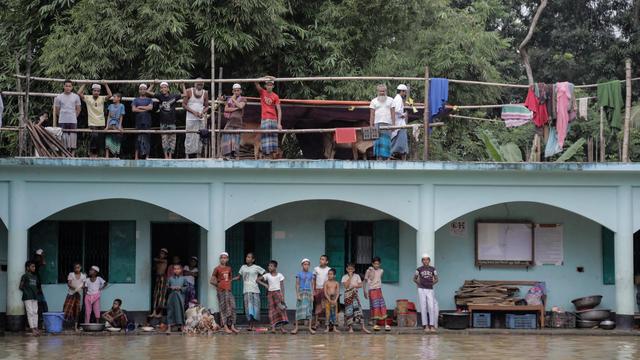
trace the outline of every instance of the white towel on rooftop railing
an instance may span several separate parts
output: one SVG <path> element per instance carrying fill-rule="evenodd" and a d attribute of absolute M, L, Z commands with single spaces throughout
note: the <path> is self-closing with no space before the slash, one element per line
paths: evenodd
<path fill-rule="evenodd" d="M 579 98 L 578 101 L 578 116 L 584 118 L 582 119 L 587 120 L 588 114 L 588 102 L 589 98 L 585 97 L 583 98 Z"/>

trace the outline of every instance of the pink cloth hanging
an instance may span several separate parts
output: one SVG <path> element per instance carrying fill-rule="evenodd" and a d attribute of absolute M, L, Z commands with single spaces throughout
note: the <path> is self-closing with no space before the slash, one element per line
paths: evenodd
<path fill-rule="evenodd" d="M 568 128 L 568 124 L 570 120 L 569 113 L 569 104 L 571 97 L 569 82 L 562 82 L 557 84 L 557 118 L 556 122 L 557 138 L 557 143 L 559 148 L 563 149 L 563 144 L 567 134 Z"/>

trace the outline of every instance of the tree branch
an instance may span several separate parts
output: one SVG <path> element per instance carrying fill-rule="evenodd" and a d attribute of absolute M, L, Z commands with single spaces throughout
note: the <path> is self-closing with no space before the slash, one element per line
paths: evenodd
<path fill-rule="evenodd" d="M 542 12 L 546 6 L 548 2 L 547 0 L 541 0 L 535 14 L 532 19 L 528 32 L 525 38 L 519 46 L 519 52 L 523 61 L 528 79 L 529 85 L 534 85 L 534 80 L 528 54 L 526 47 L 531 39 L 535 30 L 535 28 L 540 17 Z"/>

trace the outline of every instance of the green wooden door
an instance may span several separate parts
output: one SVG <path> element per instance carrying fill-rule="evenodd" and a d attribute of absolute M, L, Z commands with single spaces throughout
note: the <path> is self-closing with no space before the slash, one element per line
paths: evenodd
<path fill-rule="evenodd" d="M 341 220 L 327 220 L 325 223 L 325 253 L 329 258 L 329 266 L 335 269 L 337 274 L 344 274 L 345 270 L 346 236 L 347 221 Z"/>
<path fill-rule="evenodd" d="M 136 247 L 136 240 L 135 236 L 136 228 L 136 221 L 111 221 L 109 224 L 109 283 L 135 283 Z"/>
<path fill-rule="evenodd" d="M 232 269 L 235 276 L 244 262 L 244 254 L 245 250 L 244 246 L 245 238 L 244 223 L 240 223 L 235 225 L 226 231 L 225 247 L 225 251 L 229 253 L 229 265 Z M 241 313 L 244 311 L 243 296 L 243 287 L 242 280 L 232 281 L 232 292 L 234 296 L 236 304 L 236 311 Z"/>
<path fill-rule="evenodd" d="M 42 221 L 29 229 L 29 242 L 30 246 L 29 259 L 34 254 L 37 249 L 44 249 L 45 260 L 46 264 L 40 271 L 40 277 L 42 284 L 58 284 L 58 222 L 52 221 Z"/>
<path fill-rule="evenodd" d="M 256 258 L 256 264 L 267 270 L 269 261 L 271 260 L 271 247 L 272 243 L 271 234 L 271 222 L 255 222 L 253 224 L 254 228 L 253 251 Z M 260 286 L 261 296 L 260 294 L 261 302 L 261 312 L 268 312 L 267 288 Z"/>
<path fill-rule="evenodd" d="M 374 222 L 373 231 L 373 255 L 381 258 L 382 264 L 381 266 L 384 270 L 382 281 L 386 283 L 395 283 L 399 281 L 399 222 L 395 220 L 382 220 Z"/>
<path fill-rule="evenodd" d="M 614 232 L 609 229 L 605 227 L 602 227 L 602 242 L 603 276 L 603 284 L 608 285 L 615 285 L 615 256 L 614 251 L 615 245 L 614 236 Z"/>

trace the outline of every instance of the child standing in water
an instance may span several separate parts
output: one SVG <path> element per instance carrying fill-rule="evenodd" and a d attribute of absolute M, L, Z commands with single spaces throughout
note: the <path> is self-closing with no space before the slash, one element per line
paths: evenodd
<path fill-rule="evenodd" d="M 329 332 L 332 326 L 335 333 L 340 332 L 337 327 L 338 299 L 340 292 L 339 283 L 335 279 L 336 273 L 335 269 L 331 268 L 328 272 L 328 278 L 324 285 L 324 292 L 326 300 L 326 304 L 325 308 L 327 321 L 326 328 L 325 332 Z"/>
<path fill-rule="evenodd" d="M 171 332 L 171 328 L 173 325 L 177 325 L 180 332 L 184 322 L 185 301 L 184 294 L 188 284 L 182 273 L 182 266 L 179 264 L 174 264 L 171 268 L 173 271 L 173 275 L 168 279 L 167 283 L 169 294 L 167 300 L 167 324 L 168 322 L 167 333 Z"/>
<path fill-rule="evenodd" d="M 417 269 L 414 276 L 414 281 L 417 285 L 418 289 L 418 296 L 421 314 L 421 319 L 425 332 L 435 332 L 437 328 L 437 322 L 439 313 L 438 304 L 434 292 L 433 287 L 438 281 L 438 274 L 435 268 L 429 264 L 431 260 L 429 254 L 422 254 L 422 266 Z"/>
<path fill-rule="evenodd" d="M 313 316 L 312 312 L 313 306 L 313 299 L 312 286 L 313 274 L 309 271 L 310 265 L 310 260 L 305 258 L 301 261 L 302 271 L 298 272 L 296 276 L 296 310 L 295 327 L 291 334 L 297 334 L 298 330 L 298 321 L 308 321 L 309 331 L 312 334 L 316 334 L 312 327 L 312 320 Z"/>
<path fill-rule="evenodd" d="M 22 292 L 22 300 L 24 304 L 28 321 L 28 323 L 33 335 L 37 336 L 41 334 L 38 329 L 38 303 L 37 299 L 38 287 L 38 280 L 35 274 L 36 270 L 36 264 L 32 261 L 27 261 L 25 264 L 25 273 L 21 278 L 19 288 Z"/>
<path fill-rule="evenodd" d="M 245 259 L 245 263 L 239 270 L 239 274 L 243 280 L 243 286 L 244 308 L 249 324 L 248 331 L 253 331 L 255 323 L 259 321 L 260 317 L 260 290 L 257 281 L 258 277 L 264 274 L 265 270 L 261 267 L 255 264 L 255 257 L 253 253 L 247 253 Z"/>
<path fill-rule="evenodd" d="M 288 322 L 286 311 L 286 305 L 284 301 L 284 281 L 285 277 L 280 273 L 277 272 L 278 263 L 274 260 L 270 260 L 268 268 L 268 273 L 263 275 L 258 279 L 258 283 L 268 288 L 269 316 L 272 329 L 272 333 L 276 333 L 276 327 L 280 327 L 282 333 L 286 332 L 284 327 Z"/>
<path fill-rule="evenodd" d="M 362 331 L 366 333 L 371 333 L 366 328 L 362 308 L 358 295 L 359 289 L 363 287 L 361 277 L 355 273 L 355 264 L 349 263 L 346 268 L 347 272 L 342 278 L 341 282 L 345 289 L 344 294 L 344 307 L 345 305 L 344 313 L 345 321 L 349 332 L 353 332 L 353 325 L 359 322 L 362 327 Z"/>
<path fill-rule="evenodd" d="M 85 323 L 90 323 L 92 311 L 96 321 L 96 323 L 99 322 L 100 316 L 100 302 L 101 292 L 107 287 L 107 283 L 103 278 L 99 276 L 100 268 L 94 265 L 90 269 L 88 278 L 84 281 L 85 294 L 84 298 L 85 314 Z"/>
<path fill-rule="evenodd" d="M 78 330 L 78 320 L 80 315 L 82 304 L 81 295 L 84 287 L 84 283 L 87 278 L 85 274 L 81 272 L 82 268 L 81 263 L 75 263 L 74 265 L 73 272 L 69 273 L 67 278 L 68 292 L 63 306 L 64 318 L 68 324 L 73 324 L 75 329 Z"/>
<path fill-rule="evenodd" d="M 319 325 L 319 317 L 325 312 L 325 308 L 324 304 L 325 300 L 324 289 L 324 284 L 328 277 L 328 273 L 329 269 L 328 265 L 329 263 L 329 259 L 327 255 L 321 255 L 319 261 L 319 266 L 315 267 L 313 274 L 314 275 L 313 282 L 313 287 L 315 323 L 316 329 Z"/>
<path fill-rule="evenodd" d="M 374 257 L 372 260 L 372 266 L 368 268 L 365 274 L 365 280 L 364 295 L 365 299 L 369 298 L 370 304 L 371 319 L 376 322 L 373 328 L 375 331 L 379 331 L 380 327 L 377 322 L 380 321 L 385 321 L 385 331 L 391 331 L 390 325 L 386 324 L 387 310 L 383 296 L 381 286 L 382 282 L 382 278 L 384 271 L 381 267 L 381 261 L 380 257 Z"/>
<path fill-rule="evenodd" d="M 219 307 L 221 323 L 226 333 L 238 333 L 238 331 L 235 327 L 236 318 L 235 307 L 235 299 L 232 293 L 232 289 L 231 284 L 234 279 L 232 275 L 232 268 L 228 264 L 229 256 L 227 252 L 222 252 L 219 259 L 220 263 L 214 270 L 210 280 L 210 284 L 217 288 L 217 296 Z"/>

